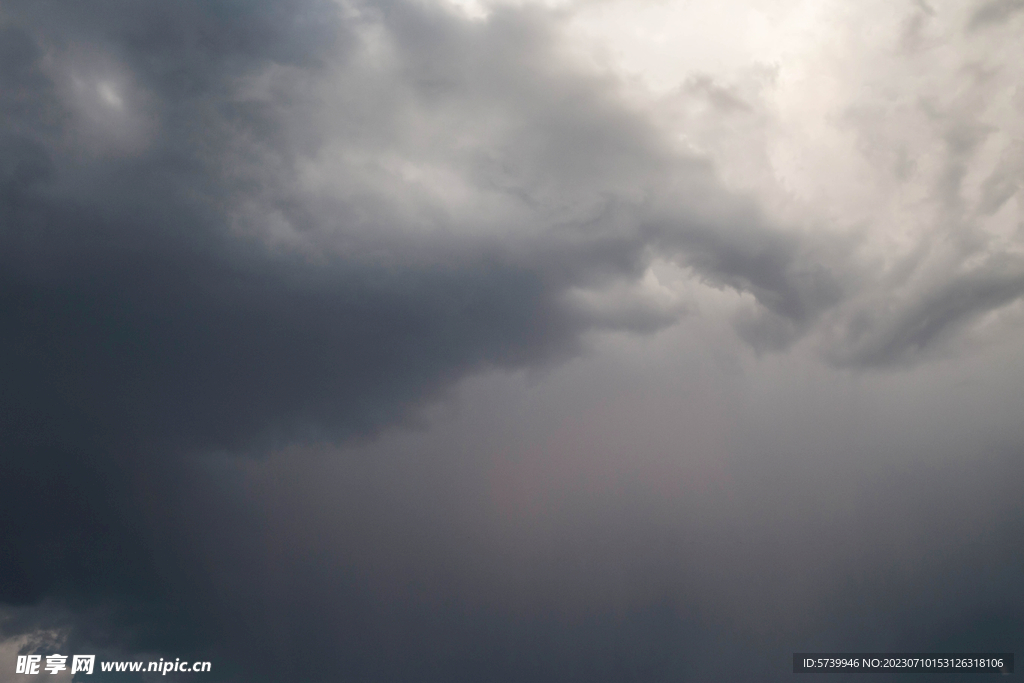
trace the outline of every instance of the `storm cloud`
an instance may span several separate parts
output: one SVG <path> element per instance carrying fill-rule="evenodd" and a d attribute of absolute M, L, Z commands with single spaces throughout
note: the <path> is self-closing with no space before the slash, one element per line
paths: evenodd
<path fill-rule="evenodd" d="M 615 23 L 616 3 L 458 3 L 417 1 L 124 2 L 9 1 L 0 11 L 0 592 L 8 650 L 92 649 L 112 658 L 179 657 L 214 661 L 214 680 L 706 680 L 717 675 L 781 678 L 777 653 L 822 647 L 1009 647 L 1021 642 L 1019 560 L 1019 393 L 1016 355 L 1024 281 L 1019 209 L 1022 174 L 1013 4 L 917 6 L 887 12 L 875 44 L 807 45 L 829 70 L 805 68 L 814 58 L 779 54 L 722 74 L 682 48 L 676 81 L 665 87 Z M 956 589 L 952 576 L 984 576 L 945 609 L 923 606 L 927 595 Z M 968 378 L 989 388 L 945 404 L 935 397 Z M 957 514 L 942 522 L 957 540 L 947 547 L 933 519 L 940 495 Z M 587 35 L 596 30 L 627 42 L 594 58 Z M 847 38 L 871 13 L 825 24 Z M 803 546 L 804 535 L 832 534 L 820 556 Z M 981 527 L 984 562 L 963 541 Z M 646 12 L 684 11 L 670 3 L 636 9 L 639 27 Z M 750 659 L 719 669 L 714 662 L 746 650 Z M 904 474 L 873 485 L 888 467 Z M 914 625 L 923 609 L 935 628 Z"/>

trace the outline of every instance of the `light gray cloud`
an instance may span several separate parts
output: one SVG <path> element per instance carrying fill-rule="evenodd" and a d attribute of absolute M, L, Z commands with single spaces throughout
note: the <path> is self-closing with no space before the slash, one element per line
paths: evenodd
<path fill-rule="evenodd" d="M 986 25 L 997 24 L 1005 21 L 1015 13 L 1024 8 L 1024 4 L 1016 0 L 997 0 L 983 4 L 977 8 L 971 17 L 968 26 L 969 29 L 973 30 L 985 27 Z"/>
<path fill-rule="evenodd" d="M 847 338 L 850 346 L 840 358 L 842 363 L 859 363 L 867 365 L 885 365 L 914 362 L 920 354 L 944 337 L 948 338 L 964 325 L 984 314 L 1018 299 L 1024 294 L 1024 272 L 1019 261 L 1003 260 L 1002 267 L 995 266 L 945 282 L 940 288 L 929 291 L 926 295 L 908 302 L 897 314 L 874 320 L 867 311 L 850 323 L 850 332 Z"/>

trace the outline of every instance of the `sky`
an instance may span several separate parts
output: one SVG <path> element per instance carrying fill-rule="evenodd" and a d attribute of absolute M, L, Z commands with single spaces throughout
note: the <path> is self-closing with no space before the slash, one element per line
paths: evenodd
<path fill-rule="evenodd" d="M 0 9 L 0 683 L 27 679 L 13 672 L 18 654 L 96 654 L 99 660 L 206 660 L 212 671 L 159 678 L 237 682 L 612 682 L 790 680 L 793 652 L 1024 652 L 1024 60 L 1024 4 L 1018 0 L 904 2 L 801 0 L 5 0 Z M 121 672 L 109 680 L 157 680 Z"/>

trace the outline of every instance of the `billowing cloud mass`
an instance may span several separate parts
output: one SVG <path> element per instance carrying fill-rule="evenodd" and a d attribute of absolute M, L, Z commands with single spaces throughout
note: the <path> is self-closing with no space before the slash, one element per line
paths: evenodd
<path fill-rule="evenodd" d="M 19 652 L 94 652 L 107 659 L 209 659 L 212 681 L 611 681 L 788 679 L 793 651 L 1010 651 L 1024 643 L 1021 344 L 1024 318 L 1024 63 L 1019 58 L 1024 17 L 1021 2 L 646 1 L 236 0 L 13 0 L 0 6 L 0 626 L 0 681 L 21 680 L 8 665 Z"/>

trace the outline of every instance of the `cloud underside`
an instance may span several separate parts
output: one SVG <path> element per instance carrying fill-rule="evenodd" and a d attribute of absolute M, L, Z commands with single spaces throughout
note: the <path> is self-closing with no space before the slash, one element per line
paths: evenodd
<path fill-rule="evenodd" d="M 967 115 L 922 102 L 942 130 L 936 186 L 949 191 L 928 235 L 890 264 L 851 233 L 790 224 L 723 180 L 715 160 L 684 143 L 615 76 L 585 68 L 563 49 L 560 13 L 532 7 L 495 7 L 484 20 L 469 20 L 445 5 L 419 2 L 60 2 L 33 0 L 0 7 L 0 467 L 0 515 L 25 522 L 0 531 L 0 600 L 9 605 L 53 604 L 116 614 L 86 637 L 113 647 L 196 647 L 225 618 L 199 609 L 176 616 L 166 575 L 154 558 L 153 481 L 162 477 L 176 493 L 193 484 L 185 457 L 265 452 L 297 442 L 343 442 L 417 419 L 417 408 L 474 372 L 547 366 L 577 355 L 592 330 L 650 333 L 702 312 L 658 283 L 652 264 L 665 262 L 685 275 L 688 291 L 709 288 L 738 294 L 732 321 L 738 338 L 759 352 L 788 350 L 804 341 L 825 362 L 856 369 L 913 365 L 990 313 L 1008 309 L 1024 295 L 1024 267 L 1015 235 L 984 236 L 973 227 L 1020 201 L 1021 149 L 1008 145 L 969 199 L 967 166 L 999 132 L 972 129 Z M 679 91 L 684 104 L 718 118 L 761 116 L 766 108 L 699 74 Z M 979 6 L 962 30 L 974 36 L 1018 15 L 1020 2 Z M 655 610 L 633 616 L 637 634 L 692 629 Z"/>

